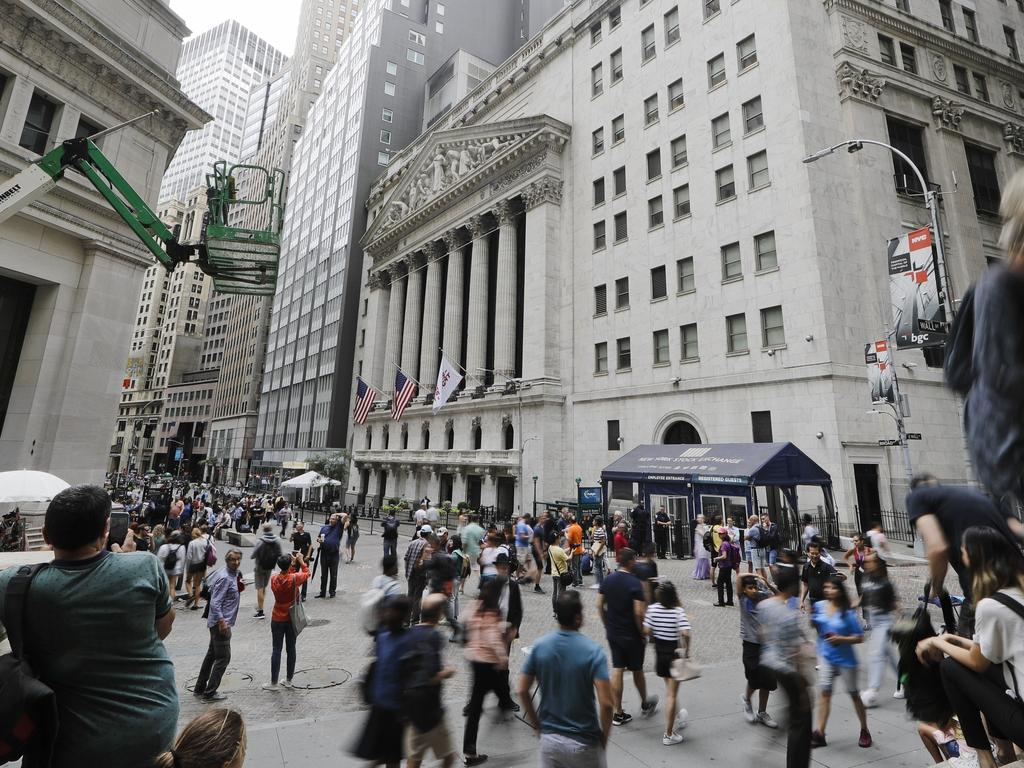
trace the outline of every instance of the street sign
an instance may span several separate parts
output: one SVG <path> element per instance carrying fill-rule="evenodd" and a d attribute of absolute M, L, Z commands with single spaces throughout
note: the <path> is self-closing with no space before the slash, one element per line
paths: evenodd
<path fill-rule="evenodd" d="M 922 438 L 921 433 L 907 433 L 905 437 L 909 440 L 921 440 Z"/>
<path fill-rule="evenodd" d="M 882 439 L 878 440 L 878 446 L 899 446 L 903 444 L 901 440 L 897 439 Z"/>

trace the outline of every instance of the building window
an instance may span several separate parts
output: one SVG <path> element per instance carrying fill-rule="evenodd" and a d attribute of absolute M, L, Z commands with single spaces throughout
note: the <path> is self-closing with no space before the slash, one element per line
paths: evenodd
<path fill-rule="evenodd" d="M 607 420 L 607 449 L 610 451 L 619 451 L 621 447 L 620 424 L 619 420 Z"/>
<path fill-rule="evenodd" d="M 695 283 L 694 261 L 692 257 L 686 257 L 681 259 L 677 260 L 677 293 L 682 294 L 694 292 L 696 290 Z"/>
<path fill-rule="evenodd" d="M 605 179 L 602 175 L 602 177 L 593 181 L 593 204 L 595 207 L 604 203 L 605 201 Z"/>
<path fill-rule="evenodd" d="M 612 119 L 612 134 L 613 144 L 618 144 L 624 140 L 625 133 L 624 124 L 624 115 L 620 115 Z"/>
<path fill-rule="evenodd" d="M 756 270 L 760 272 L 777 268 L 778 265 L 774 230 L 754 236 L 754 241 L 756 260 Z"/>
<path fill-rule="evenodd" d="M 601 154 L 604 150 L 604 137 L 603 128 L 597 128 L 592 135 L 592 154 L 595 155 Z"/>
<path fill-rule="evenodd" d="M 658 98 L 657 93 L 645 99 L 644 103 L 645 121 L 645 126 L 649 126 L 655 123 L 659 120 L 659 111 Z"/>
<path fill-rule="evenodd" d="M 699 355 L 698 336 L 696 323 L 691 323 L 680 326 L 681 358 L 682 361 L 690 361 L 698 359 Z"/>
<path fill-rule="evenodd" d="M 46 154 L 49 136 L 56 110 L 56 104 L 38 91 L 34 91 L 31 97 L 19 144 L 24 148 L 41 155 Z"/>
<path fill-rule="evenodd" d="M 879 34 L 878 39 L 880 54 L 880 59 L 883 64 L 892 66 L 896 66 L 895 46 L 892 38 Z"/>
<path fill-rule="evenodd" d="M 438 3 L 436 7 L 438 16 L 444 16 L 446 12 L 446 6 L 442 3 Z"/>
<path fill-rule="evenodd" d="M 910 0 L 896 0 L 896 9 L 906 13 L 911 13 L 910 4 Z"/>
<path fill-rule="evenodd" d="M 626 173 L 625 166 L 621 166 L 613 171 L 613 194 L 615 198 L 626 193 Z"/>
<path fill-rule="evenodd" d="M 385 151 L 378 152 L 377 161 L 378 165 L 383 166 L 387 166 L 390 161 L 390 156 L 389 152 Z"/>
<path fill-rule="evenodd" d="M 101 131 L 101 127 L 84 117 L 80 117 L 78 123 L 75 134 L 75 138 L 83 138 L 91 136 Z M 2 75 L 0 75 L 0 98 L 3 94 L 3 82 Z"/>
<path fill-rule="evenodd" d="M 665 45 L 666 48 L 679 41 L 680 37 L 678 7 L 672 9 L 664 15 Z"/>
<path fill-rule="evenodd" d="M 592 97 L 600 96 L 603 92 L 603 65 L 598 64 L 592 68 L 591 75 Z"/>
<path fill-rule="evenodd" d="M 606 247 L 606 225 L 604 220 L 594 223 L 593 227 L 594 235 L 594 249 L 595 251 L 603 249 Z"/>
<path fill-rule="evenodd" d="M 616 310 L 629 309 L 629 281 L 628 276 L 615 280 L 616 302 Z"/>
<path fill-rule="evenodd" d="M 762 348 L 769 348 L 779 347 L 785 345 L 785 336 L 783 322 L 783 314 L 781 306 L 776 306 L 767 308 L 761 310 Z"/>
<path fill-rule="evenodd" d="M 717 201 L 722 202 L 736 197 L 734 176 L 732 164 L 716 171 Z"/>
<path fill-rule="evenodd" d="M 391 130 L 380 130 L 380 139 L 381 143 L 390 145 L 392 136 Z"/>
<path fill-rule="evenodd" d="M 665 213 L 662 207 L 661 194 L 647 201 L 647 215 L 650 229 L 655 229 L 661 226 L 665 221 Z"/>
<path fill-rule="evenodd" d="M 731 141 L 730 123 L 728 113 L 725 113 L 712 120 L 712 131 L 713 147 L 716 149 L 728 145 Z"/>
<path fill-rule="evenodd" d="M 384 86 L 384 91 L 386 95 L 390 96 L 394 96 L 396 92 L 396 86 L 394 82 L 385 81 Z"/>
<path fill-rule="evenodd" d="M 974 82 L 974 88 L 976 97 L 986 102 L 990 101 L 987 85 L 987 80 L 984 75 L 977 73 L 972 73 Z"/>
<path fill-rule="evenodd" d="M 956 87 L 959 92 L 967 95 L 971 95 L 971 90 L 968 72 L 965 68 L 954 64 L 953 68 Z"/>
<path fill-rule="evenodd" d="M 964 146 L 973 193 L 976 211 L 980 214 L 994 216 L 998 215 L 1000 199 L 1000 191 L 995 166 L 995 153 L 981 147 L 965 142 Z"/>
<path fill-rule="evenodd" d="M 444 34 L 444 23 L 440 21 L 435 21 L 435 32 L 439 34 Z"/>
<path fill-rule="evenodd" d="M 755 36 L 753 34 L 737 43 L 738 72 L 742 72 L 756 64 L 758 60 L 757 56 Z"/>
<path fill-rule="evenodd" d="M 595 365 L 594 370 L 595 374 L 608 373 L 608 346 L 606 341 L 595 344 Z"/>
<path fill-rule="evenodd" d="M 887 126 L 890 142 L 895 147 L 910 157 L 926 180 L 928 175 L 923 138 L 924 130 L 920 127 L 903 122 L 887 116 Z M 894 154 L 893 159 L 896 189 L 899 194 L 911 195 L 924 193 L 915 173 L 902 159 Z"/>
<path fill-rule="evenodd" d="M 413 63 L 420 65 L 425 65 L 425 57 L 423 53 L 409 49 L 407 49 L 407 60 Z"/>
<path fill-rule="evenodd" d="M 708 88 L 712 89 L 726 82 L 725 59 L 724 54 L 719 54 L 708 61 L 707 65 L 708 75 Z"/>
<path fill-rule="evenodd" d="M 977 28 L 976 15 L 974 11 L 964 8 L 962 10 L 966 37 L 973 42 L 977 43 L 979 40 Z"/>
<path fill-rule="evenodd" d="M 764 123 L 761 97 L 759 96 L 746 102 L 742 106 L 742 112 L 744 123 L 744 133 L 749 134 L 763 127 Z"/>
<path fill-rule="evenodd" d="M 616 29 L 621 23 L 621 9 L 618 5 L 608 11 L 609 29 L 612 30 Z"/>
<path fill-rule="evenodd" d="M 623 65 L 622 52 L 621 48 L 612 52 L 609 59 L 610 67 L 610 80 L 613 85 L 623 79 Z"/>
<path fill-rule="evenodd" d="M 421 46 L 426 46 L 426 38 L 423 34 L 413 30 L 409 30 L 408 35 L 408 40 L 411 42 Z"/>
<path fill-rule="evenodd" d="M 621 371 L 631 369 L 631 345 L 629 337 L 617 339 L 617 370 Z"/>
<path fill-rule="evenodd" d="M 948 31 L 955 34 L 955 27 L 951 0 L 939 0 L 939 8 L 943 27 Z"/>
<path fill-rule="evenodd" d="M 679 168 L 687 164 L 688 160 L 687 155 L 687 149 L 686 136 L 682 135 L 672 140 L 670 147 L 673 169 Z"/>
<path fill-rule="evenodd" d="M 382 122 L 389 123 L 393 123 L 394 114 L 392 110 L 387 108 L 382 108 L 382 114 L 381 116 Z"/>
<path fill-rule="evenodd" d="M 680 219 L 689 216 L 691 212 L 690 207 L 690 200 L 688 183 L 677 187 L 673 191 L 674 219 Z"/>
<path fill-rule="evenodd" d="M 685 102 L 683 87 L 683 80 L 679 78 L 668 85 L 668 99 L 670 112 L 680 108 L 684 106 Z"/>
<path fill-rule="evenodd" d="M 627 213 L 624 211 L 614 215 L 614 222 L 615 242 L 618 243 L 624 241 L 628 238 Z"/>
<path fill-rule="evenodd" d="M 653 331 L 653 359 L 654 365 L 670 364 L 669 338 L 669 333 L 667 329 Z"/>
<path fill-rule="evenodd" d="M 647 181 L 650 182 L 662 176 L 661 166 L 660 148 L 657 148 L 647 153 L 646 157 Z"/>
<path fill-rule="evenodd" d="M 595 309 L 594 316 L 602 316 L 607 314 L 607 285 L 605 284 L 594 287 Z"/>
<path fill-rule="evenodd" d="M 723 282 L 734 280 L 742 277 L 742 269 L 740 245 L 736 242 L 721 247 L 722 277 Z"/>
<path fill-rule="evenodd" d="M 748 347 L 745 318 L 745 314 L 737 314 L 726 317 L 727 345 L 727 353 L 739 353 L 748 351 Z"/>
<path fill-rule="evenodd" d="M 910 74 L 918 74 L 918 70 L 916 58 L 916 52 L 914 47 L 908 44 L 901 42 L 900 47 L 903 69 Z"/>
<path fill-rule="evenodd" d="M 666 270 L 664 266 L 658 266 L 650 270 L 651 280 L 651 293 L 652 301 L 667 298 L 667 293 Z"/>
<path fill-rule="evenodd" d="M 641 45 L 642 63 L 646 63 L 656 57 L 655 31 L 654 25 L 650 25 L 641 32 Z"/>
<path fill-rule="evenodd" d="M 1003 28 L 1005 40 L 1010 58 L 1016 61 L 1020 61 L 1020 57 L 1014 29 L 1005 25 Z"/>
<path fill-rule="evenodd" d="M 705 21 L 720 12 L 720 0 L 703 0 L 703 14 Z"/>
<path fill-rule="evenodd" d="M 761 151 L 747 158 L 749 190 L 752 191 L 766 186 L 770 183 L 766 151 Z"/>
<path fill-rule="evenodd" d="M 599 21 L 591 25 L 590 31 L 591 45 L 596 45 L 602 38 L 602 23 Z"/>

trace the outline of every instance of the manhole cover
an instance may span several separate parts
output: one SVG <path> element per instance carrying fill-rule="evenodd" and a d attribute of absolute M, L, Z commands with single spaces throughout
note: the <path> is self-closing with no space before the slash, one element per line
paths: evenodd
<path fill-rule="evenodd" d="M 310 627 L 324 626 L 330 623 L 330 619 L 319 618 L 308 620 L 307 626 Z"/>
<path fill-rule="evenodd" d="M 350 680 L 352 676 L 350 672 L 340 668 L 314 668 L 295 672 L 293 682 L 296 688 L 311 690 L 338 686 Z"/>
<path fill-rule="evenodd" d="M 229 669 L 224 674 L 218 687 L 218 691 L 226 693 L 233 692 L 237 692 L 251 687 L 253 680 L 253 675 Z M 186 689 L 193 692 L 197 678 L 193 678 L 186 685 Z"/>

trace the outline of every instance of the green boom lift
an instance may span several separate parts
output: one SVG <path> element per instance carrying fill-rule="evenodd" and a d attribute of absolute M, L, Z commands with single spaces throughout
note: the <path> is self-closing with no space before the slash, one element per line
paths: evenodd
<path fill-rule="evenodd" d="M 159 220 L 152 210 L 96 146 L 94 139 L 154 114 L 147 114 L 89 137 L 67 140 L 32 165 L 0 185 L 0 223 L 47 194 L 70 168 L 84 175 L 164 267 L 172 271 L 177 265 L 194 260 L 202 271 L 212 277 L 214 290 L 229 294 L 272 295 L 276 284 L 280 251 L 280 235 L 283 218 L 284 171 L 247 164 L 230 165 L 220 160 L 206 177 L 208 210 L 199 242 L 195 244 L 180 244 L 176 234 Z M 264 229 L 231 226 L 229 215 L 233 206 L 254 206 L 264 208 L 258 217 L 268 222 Z M 240 172 L 246 176 L 249 197 L 238 198 L 236 187 Z"/>

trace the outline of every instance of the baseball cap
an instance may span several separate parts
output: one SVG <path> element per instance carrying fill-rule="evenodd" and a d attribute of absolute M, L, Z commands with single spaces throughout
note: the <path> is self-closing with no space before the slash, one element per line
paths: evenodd
<path fill-rule="evenodd" d="M 420 527 L 420 533 L 425 534 L 430 534 L 434 532 L 431 526 L 427 524 Z"/>
<path fill-rule="evenodd" d="M 437 533 L 438 536 L 442 536 L 448 534 L 449 532 L 447 528 L 443 526 L 438 528 Z"/>

